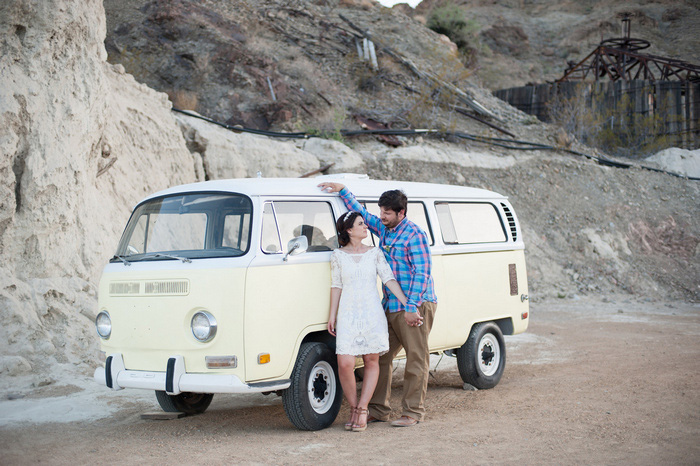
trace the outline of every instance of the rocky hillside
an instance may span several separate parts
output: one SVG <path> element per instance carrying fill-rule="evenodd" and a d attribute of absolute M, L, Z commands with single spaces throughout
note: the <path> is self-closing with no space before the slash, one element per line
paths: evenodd
<path fill-rule="evenodd" d="M 437 127 L 476 131 L 489 129 L 454 111 L 453 105 L 467 106 L 455 99 L 454 94 L 418 76 L 429 71 L 441 80 L 455 85 L 497 114 L 504 105 L 468 79 L 472 72 L 463 66 L 454 44 L 396 9 L 387 9 L 371 1 L 351 1 L 331 2 L 267 0 L 252 2 L 246 0 L 190 2 L 186 1 L 106 0 L 108 34 L 105 42 L 109 62 L 121 64 L 140 81 L 169 95 L 177 107 L 191 109 L 220 121 L 253 128 L 295 131 L 323 130 L 330 133 L 340 128 L 360 128 L 354 116 L 369 118 L 401 128 Z M 358 56 L 358 41 L 366 31 L 376 41 L 377 70 Z M 413 69 L 396 56 L 409 58 Z"/>
<path fill-rule="evenodd" d="M 449 5 L 456 5 L 463 12 L 470 27 L 470 46 L 476 53 L 477 74 L 485 86 L 493 90 L 551 81 L 561 77 L 569 62 L 579 63 L 604 39 L 623 37 L 620 20 L 627 15 L 631 21 L 631 37 L 647 40 L 652 46 L 640 52 L 700 64 L 700 9 L 696 1 L 636 1 L 594 0 L 565 1 L 551 0 L 526 1 L 516 0 L 423 0 L 413 12 L 409 7 L 402 10 L 418 20 L 425 21 L 434 10 Z"/>
<path fill-rule="evenodd" d="M 407 57 L 421 70 L 428 70 L 488 102 L 476 82 L 491 90 L 555 80 L 563 74 L 568 62 L 579 62 L 604 39 L 621 36 L 621 18 L 626 15 L 631 18 L 632 36 L 651 41 L 652 47 L 643 52 L 700 63 L 700 10 L 695 2 L 619 2 L 608 0 L 566 1 L 542 0 L 537 2 L 476 0 L 425 0 L 414 10 L 403 4 L 389 10 L 370 0 L 317 1 L 237 0 L 226 2 L 173 0 L 106 0 L 108 61 L 121 64 L 140 81 L 169 95 L 177 106 L 198 111 L 218 120 L 250 127 L 292 130 L 357 128 L 353 116 L 358 114 L 400 127 L 444 127 L 474 130 L 481 128 L 453 110 L 454 97 L 419 78 L 381 47 L 377 49 L 378 70 L 359 60 L 356 43 L 357 31 L 368 31 L 379 43 Z M 451 17 L 462 16 L 466 24 L 459 53 L 455 44 L 424 26 L 432 14 L 441 10 Z"/>
<path fill-rule="evenodd" d="M 492 136 L 502 133 L 471 118 L 446 111 L 445 88 L 426 87 L 412 70 L 380 52 L 378 73 L 357 61 L 352 26 L 330 14 L 338 10 L 353 23 L 373 28 L 416 67 L 439 72 L 438 64 L 459 63 L 449 43 L 402 13 L 359 2 L 340 2 L 332 9 L 324 2 L 229 2 L 242 8 L 225 12 L 218 2 L 120 2 L 127 17 L 122 37 L 142 37 L 136 26 L 149 22 L 157 29 L 137 46 L 105 43 L 107 22 L 102 2 L 9 0 L 0 4 L 0 174 L 0 390 L 22 389 L 91 374 L 96 364 L 97 341 L 92 323 L 97 307 L 95 292 L 102 265 L 110 258 L 131 208 L 142 196 L 167 186 L 210 178 L 249 177 L 261 170 L 266 176 L 297 176 L 335 162 L 330 171 L 368 173 L 373 177 L 470 185 L 494 190 L 510 196 L 524 227 L 533 299 L 576 299 L 587 295 L 605 299 L 700 300 L 699 219 L 700 189 L 698 182 L 635 168 L 625 170 L 600 166 L 588 158 L 555 151 L 523 151 L 450 138 L 398 138 L 402 146 L 394 148 L 370 138 L 331 140 L 316 138 L 294 142 L 231 132 L 198 119 L 170 112 L 171 104 L 163 88 L 125 72 L 128 64 L 108 64 L 106 51 L 118 46 L 146 69 L 157 70 L 158 55 L 147 54 L 151 42 L 182 62 L 172 61 L 172 96 L 182 89 L 197 97 L 191 102 L 220 109 L 219 118 L 241 123 L 266 120 L 258 126 L 284 129 L 324 122 L 331 132 L 357 114 L 408 125 L 415 116 L 451 129 Z M 493 98 L 460 68 L 444 68 L 443 79 L 456 69 L 454 83 L 494 114 L 491 120 L 522 139 L 570 146 L 584 153 L 594 153 L 572 141 L 563 140 L 558 132 Z M 221 71 L 236 87 L 224 87 L 222 79 L 201 80 Z M 187 66 L 187 42 L 199 47 Z M 181 25 L 185 21 L 198 20 L 199 32 Z M 347 85 L 348 70 L 355 70 L 351 86 Z M 277 100 L 269 95 L 268 76 Z M 186 67 L 198 70 L 187 78 Z M 155 72 L 155 82 L 166 78 Z"/>

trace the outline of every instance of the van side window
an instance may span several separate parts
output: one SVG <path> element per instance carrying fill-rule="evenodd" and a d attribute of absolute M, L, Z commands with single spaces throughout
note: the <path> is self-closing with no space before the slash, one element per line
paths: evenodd
<path fill-rule="evenodd" d="M 434 240 L 431 228 L 427 219 L 425 207 L 423 202 L 415 201 L 408 201 L 407 218 L 426 232 L 430 246 L 434 245 Z M 376 216 L 379 217 L 380 211 L 379 207 L 376 201 L 360 201 L 367 211 Z M 373 234 L 371 235 L 376 245 L 378 243 L 378 239 Z"/>
<path fill-rule="evenodd" d="M 435 205 L 443 237 L 443 241 L 447 244 L 462 244 L 496 242 L 507 242 L 506 234 L 495 206 L 489 203 L 468 203 L 436 202 Z"/>
<path fill-rule="evenodd" d="M 330 251 L 338 247 L 336 230 L 331 205 L 326 202 L 275 201 L 265 205 L 266 209 L 263 214 L 263 241 L 262 246 L 264 251 L 270 253 L 282 252 L 293 237 L 306 236 L 309 244 L 307 252 Z M 273 233 L 279 232 L 279 236 L 275 238 Z"/>

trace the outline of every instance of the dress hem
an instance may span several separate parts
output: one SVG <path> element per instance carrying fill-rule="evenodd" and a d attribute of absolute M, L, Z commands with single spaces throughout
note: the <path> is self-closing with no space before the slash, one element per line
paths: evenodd
<path fill-rule="evenodd" d="M 346 355 L 358 357 L 369 354 L 377 354 L 381 356 L 389 352 L 388 348 L 387 350 L 376 352 L 361 353 L 357 354 L 340 352 L 341 353 L 336 352 L 336 355 Z"/>

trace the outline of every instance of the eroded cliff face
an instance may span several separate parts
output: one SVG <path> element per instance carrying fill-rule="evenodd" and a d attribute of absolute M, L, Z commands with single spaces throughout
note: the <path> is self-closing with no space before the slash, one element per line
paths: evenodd
<path fill-rule="evenodd" d="M 108 65 L 104 48 L 105 18 L 101 0 L 74 1 L 52 0 L 37 2 L 10 0 L 0 4 L 0 154 L 0 245 L 1 249 L 0 290 L 0 374 L 15 375 L 33 372 L 38 378 L 51 377 L 50 366 L 55 363 L 94 364 L 89 356 L 97 347 L 90 322 L 95 314 L 95 290 L 102 266 L 111 254 L 132 207 L 144 194 L 173 184 L 197 181 L 196 163 L 170 113 L 168 98 L 138 83 L 119 66 Z"/>

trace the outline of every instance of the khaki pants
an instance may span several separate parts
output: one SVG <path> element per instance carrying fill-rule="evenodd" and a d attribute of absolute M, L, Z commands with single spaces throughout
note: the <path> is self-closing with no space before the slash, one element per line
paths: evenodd
<path fill-rule="evenodd" d="M 425 412 L 424 404 L 429 376 L 429 356 L 428 337 L 432 327 L 437 304 L 425 301 L 418 309 L 424 323 L 421 327 L 411 327 L 405 322 L 404 311 L 387 313 L 390 351 L 379 358 L 380 373 L 378 382 L 369 406 L 370 414 L 376 418 L 384 421 L 388 420 L 391 413 L 390 401 L 393 366 L 393 360 L 401 349 L 405 349 L 406 355 L 402 407 L 402 415 L 411 417 L 419 421 L 423 419 Z"/>

